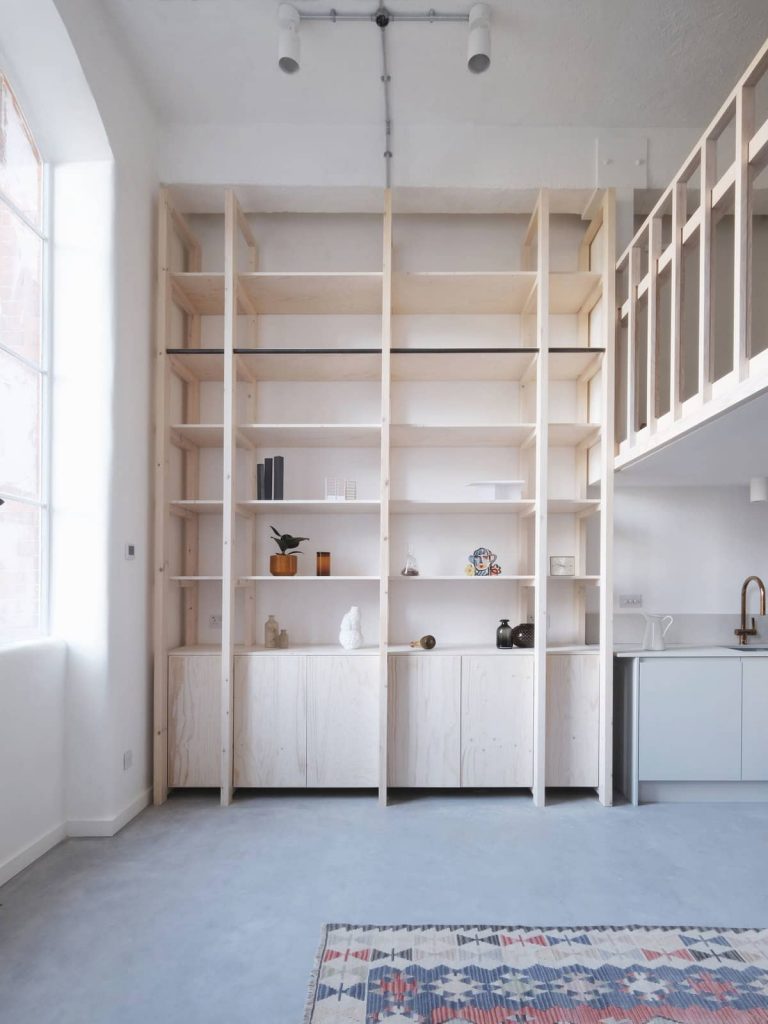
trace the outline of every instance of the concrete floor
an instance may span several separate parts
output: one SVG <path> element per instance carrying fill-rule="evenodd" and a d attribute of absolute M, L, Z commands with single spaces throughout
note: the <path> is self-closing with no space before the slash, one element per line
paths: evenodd
<path fill-rule="evenodd" d="M 225 811 L 210 794 L 185 794 L 146 811 L 113 839 L 69 839 L 0 890 L 0 1021 L 4 1024 L 207 1024 L 301 1024 L 307 984 L 323 922 L 367 923 L 658 924 L 768 926 L 768 805 L 670 805 L 603 809 L 590 798 L 569 797 L 540 811 L 526 797 L 503 795 L 426 795 L 381 810 L 370 795 L 262 795 L 242 797 Z"/>

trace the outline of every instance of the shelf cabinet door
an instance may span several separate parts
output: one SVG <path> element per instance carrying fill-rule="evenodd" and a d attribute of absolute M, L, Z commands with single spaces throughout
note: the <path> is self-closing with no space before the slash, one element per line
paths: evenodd
<path fill-rule="evenodd" d="M 168 661 L 168 761 L 169 783 L 170 787 L 216 787 L 220 785 L 221 717 L 221 661 L 218 656 L 198 655 L 170 655 Z"/>
<path fill-rule="evenodd" d="M 742 673 L 742 779 L 746 781 L 768 781 L 768 658 L 761 657 L 741 658 Z"/>
<path fill-rule="evenodd" d="M 336 656 L 312 656 L 307 658 L 307 786 L 318 788 L 378 787 L 379 738 L 378 711 L 379 659 L 376 655 L 340 655 Z"/>
<path fill-rule="evenodd" d="M 306 658 L 299 656 L 239 655 L 235 657 L 234 696 L 234 786 L 239 787 L 305 787 L 307 780 L 306 755 Z"/>
<path fill-rule="evenodd" d="M 461 687 L 461 785 L 471 787 L 531 787 L 533 782 L 533 656 L 462 656 Z"/>
<path fill-rule="evenodd" d="M 458 787 L 460 783 L 460 718 L 461 656 L 429 655 L 395 655 L 389 659 L 389 785 L 396 787 Z"/>
<path fill-rule="evenodd" d="M 573 655 L 551 655 L 547 657 L 546 706 L 547 721 L 546 734 L 546 785 L 554 787 L 597 787 L 599 764 L 599 656 L 590 654 Z"/>
<path fill-rule="evenodd" d="M 653 658 L 641 660 L 639 699 L 639 780 L 644 781 L 730 781 L 741 779 L 741 664 L 738 658 Z"/>

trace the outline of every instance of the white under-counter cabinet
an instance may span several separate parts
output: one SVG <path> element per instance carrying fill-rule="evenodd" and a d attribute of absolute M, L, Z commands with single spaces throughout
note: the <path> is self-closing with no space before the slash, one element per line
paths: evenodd
<path fill-rule="evenodd" d="M 768 657 L 715 647 L 707 652 L 624 655 L 617 657 L 615 700 L 617 770 L 619 786 L 635 804 L 643 800 L 748 799 L 768 800 Z"/>
<path fill-rule="evenodd" d="M 742 673 L 742 780 L 749 781 L 768 782 L 768 658 L 762 657 L 741 658 Z"/>
<path fill-rule="evenodd" d="M 741 661 L 736 658 L 666 658 L 642 660 L 640 674 L 639 713 L 639 779 L 650 781 L 706 781 L 737 780 L 741 778 Z"/>
<path fill-rule="evenodd" d="M 220 785 L 220 758 L 221 742 L 220 719 L 220 700 L 221 662 L 217 655 L 193 654 L 171 654 L 168 659 L 168 772 L 169 786 L 178 788 L 215 787 Z"/>

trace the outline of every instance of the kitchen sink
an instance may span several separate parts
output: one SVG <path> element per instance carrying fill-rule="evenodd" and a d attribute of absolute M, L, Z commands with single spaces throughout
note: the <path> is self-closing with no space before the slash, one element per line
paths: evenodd
<path fill-rule="evenodd" d="M 728 649 L 735 650 L 733 651 L 747 652 L 751 650 L 756 651 L 768 651 L 768 643 L 755 643 L 753 644 L 749 643 L 746 645 L 723 645 Z"/>

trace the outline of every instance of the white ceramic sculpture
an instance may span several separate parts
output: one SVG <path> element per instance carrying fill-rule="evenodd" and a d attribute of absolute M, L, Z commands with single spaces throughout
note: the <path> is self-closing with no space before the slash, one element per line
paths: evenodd
<path fill-rule="evenodd" d="M 339 642 L 342 647 L 347 650 L 353 650 L 362 647 L 364 641 L 361 629 L 361 620 L 359 606 L 352 606 L 344 616 L 341 623 L 339 637 Z"/>

